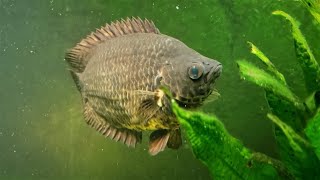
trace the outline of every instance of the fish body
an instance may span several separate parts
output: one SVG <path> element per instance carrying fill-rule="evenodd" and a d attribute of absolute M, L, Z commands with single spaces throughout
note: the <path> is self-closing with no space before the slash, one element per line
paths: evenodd
<path fill-rule="evenodd" d="M 172 111 L 169 98 L 161 91 L 160 86 L 167 86 L 180 104 L 187 107 L 197 107 L 211 94 L 214 82 L 221 72 L 221 64 L 217 61 L 205 57 L 193 50 L 177 39 L 160 33 L 151 21 L 133 18 L 108 24 L 85 38 L 66 54 L 66 59 L 70 66 L 72 75 L 83 99 L 85 121 L 104 135 L 117 141 L 121 141 L 129 146 L 134 146 L 142 140 L 141 132 L 147 130 L 153 131 L 150 137 L 149 151 L 153 156 L 163 150 L 167 146 L 176 150 L 181 144 L 181 135 L 178 122 Z"/>

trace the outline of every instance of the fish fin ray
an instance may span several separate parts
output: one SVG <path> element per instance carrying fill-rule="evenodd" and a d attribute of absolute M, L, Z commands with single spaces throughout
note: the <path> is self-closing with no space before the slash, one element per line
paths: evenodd
<path fill-rule="evenodd" d="M 156 92 L 152 91 L 140 90 L 134 90 L 133 89 L 132 94 L 139 95 L 140 95 L 155 96 Z"/>
<path fill-rule="evenodd" d="M 81 87 L 79 79 L 79 74 L 71 70 L 70 71 L 71 75 L 73 80 L 74 80 L 76 86 L 79 91 L 80 93 L 81 91 Z"/>
<path fill-rule="evenodd" d="M 166 146 L 170 136 L 170 134 L 168 130 L 157 130 L 153 132 L 152 132 L 150 136 L 149 149 L 149 154 L 153 156 L 158 154 L 160 152 L 164 150 Z"/>
<path fill-rule="evenodd" d="M 211 94 L 203 101 L 206 103 L 210 103 L 214 101 L 215 101 L 221 97 L 219 96 L 221 96 L 219 92 L 215 90 L 213 90 Z"/>
<path fill-rule="evenodd" d="M 151 33 L 160 34 L 160 32 L 153 22 L 147 19 L 143 20 L 138 17 L 132 17 L 125 20 L 121 19 L 121 21 L 112 22 L 109 24 L 107 24 L 94 32 L 93 32 L 83 39 L 74 47 L 67 52 L 65 56 L 65 59 L 68 63 L 72 69 L 74 71 L 79 73 L 83 72 L 88 62 L 88 58 L 84 58 L 89 54 L 90 50 L 98 44 L 112 38 L 128 34 L 139 33 Z"/>
<path fill-rule="evenodd" d="M 106 137 L 108 137 L 118 142 L 119 141 L 125 144 L 129 147 L 135 147 L 137 143 L 140 143 L 142 139 L 142 133 L 136 131 L 123 128 L 117 128 L 113 126 L 98 114 L 94 111 L 94 109 L 90 106 L 88 102 L 85 102 L 84 109 L 84 114 L 85 120 L 87 124 L 95 129 L 99 132 Z"/>
<path fill-rule="evenodd" d="M 146 122 L 152 118 L 160 109 L 160 108 L 153 99 L 148 98 L 148 99 L 143 100 L 139 108 L 138 113 L 139 111 L 139 116 L 143 118 Z"/>

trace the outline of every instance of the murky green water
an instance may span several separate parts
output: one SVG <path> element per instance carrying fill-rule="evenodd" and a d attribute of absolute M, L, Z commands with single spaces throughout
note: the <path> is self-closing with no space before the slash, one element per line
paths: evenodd
<path fill-rule="evenodd" d="M 316 57 L 319 57 L 319 43 L 320 35 L 313 25 L 309 13 L 296 1 L 260 0 L 245 0 L 241 1 L 223 0 L 203 0 L 199 1 L 171 0 L 154 1 L 140 0 L 94 0 L 85 2 L 76 0 L 0 0 L 0 166 L 0 179 L 160 179 L 210 179 L 207 169 L 194 158 L 187 144 L 177 151 L 167 150 L 155 157 L 148 156 L 146 139 L 135 149 L 130 149 L 121 144 L 105 139 L 85 124 L 82 115 L 81 99 L 68 72 L 64 57 L 65 51 L 93 30 L 107 22 L 123 17 L 132 16 L 146 17 L 153 20 L 162 33 L 178 38 L 194 49 L 209 57 L 219 60 L 224 66 L 222 77 L 218 81 L 217 88 L 221 95 L 220 99 L 204 107 L 205 112 L 217 114 L 224 122 L 227 129 L 249 147 L 273 156 L 277 156 L 270 124 L 265 115 L 268 110 L 262 90 L 241 80 L 234 60 L 245 58 L 253 61 L 258 59 L 250 54 L 246 41 L 252 41 L 263 51 L 286 76 L 289 83 L 299 95 L 305 96 L 305 90 L 300 85 L 302 77 L 295 57 L 289 25 L 279 18 L 271 16 L 271 12 L 278 9 L 284 10 L 296 17 L 303 24 L 301 28 L 311 46 Z"/>

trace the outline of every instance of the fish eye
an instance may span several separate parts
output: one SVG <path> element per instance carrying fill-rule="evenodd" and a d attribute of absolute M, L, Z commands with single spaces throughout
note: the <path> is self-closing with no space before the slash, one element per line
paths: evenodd
<path fill-rule="evenodd" d="M 199 79 L 202 75 L 204 71 L 204 66 L 201 64 L 197 63 L 193 63 L 189 68 L 188 71 L 189 77 L 193 80 Z"/>

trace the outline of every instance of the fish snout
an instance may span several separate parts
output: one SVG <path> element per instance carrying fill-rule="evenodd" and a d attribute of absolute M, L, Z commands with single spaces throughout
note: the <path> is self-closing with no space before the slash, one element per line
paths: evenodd
<path fill-rule="evenodd" d="M 209 67 L 210 69 L 207 74 L 205 78 L 205 81 L 210 83 L 213 82 L 221 75 L 222 71 L 222 64 L 220 62 L 214 61 L 216 62 L 212 63 L 210 67 Z"/>

